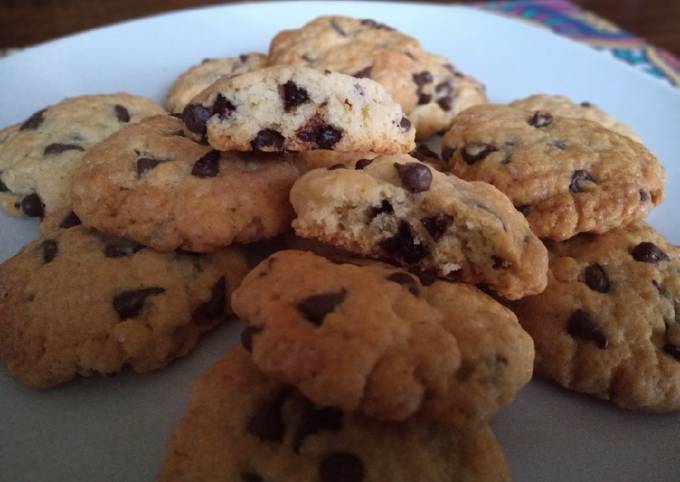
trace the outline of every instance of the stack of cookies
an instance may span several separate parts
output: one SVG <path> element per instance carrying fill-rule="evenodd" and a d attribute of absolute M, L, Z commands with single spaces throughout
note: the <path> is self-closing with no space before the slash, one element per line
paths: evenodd
<path fill-rule="evenodd" d="M 295 482 L 396 482 L 505 481 L 510 475 L 488 421 L 530 381 L 534 369 L 569 388 L 609 399 L 624 407 L 651 410 L 680 409 L 680 252 L 641 220 L 663 197 L 664 170 L 632 131 L 589 103 L 575 104 L 563 96 L 537 95 L 505 105 L 488 105 L 482 84 L 454 68 L 448 59 L 424 51 L 417 40 L 376 21 L 323 16 L 296 30 L 279 32 L 268 53 L 207 60 L 183 73 L 172 86 L 164 109 L 149 100 L 125 94 L 78 97 L 41 110 L 22 123 L 0 131 L 0 198 L 10 214 L 41 218 L 40 238 L 0 266 L 0 356 L 15 379 L 34 387 L 50 387 L 80 376 L 115 373 L 129 366 L 139 373 L 157 369 L 192 351 L 202 335 L 235 313 L 245 323 L 240 346 L 231 349 L 195 383 L 187 415 L 171 437 L 160 481 Z M 281 239 L 287 248 L 262 255 L 260 241 Z"/>

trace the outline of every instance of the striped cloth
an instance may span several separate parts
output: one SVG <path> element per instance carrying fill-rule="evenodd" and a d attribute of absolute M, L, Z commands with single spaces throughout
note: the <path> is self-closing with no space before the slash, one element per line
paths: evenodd
<path fill-rule="evenodd" d="M 599 50 L 607 51 L 616 58 L 624 61 L 634 67 L 674 86 L 680 87 L 680 60 L 668 51 L 652 46 L 643 40 L 621 29 L 612 23 L 585 10 L 566 0 L 517 0 L 513 1 L 482 2 L 476 6 L 482 9 L 521 18 L 543 26 L 558 34 L 586 43 Z"/>

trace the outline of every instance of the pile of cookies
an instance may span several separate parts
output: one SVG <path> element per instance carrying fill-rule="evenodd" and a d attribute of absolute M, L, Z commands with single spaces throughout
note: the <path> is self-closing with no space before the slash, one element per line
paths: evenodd
<path fill-rule="evenodd" d="M 115 373 L 126 367 L 142 372 L 159 369 L 191 351 L 204 333 L 235 314 L 245 323 L 240 346 L 231 349 L 195 383 L 187 414 L 170 440 L 159 480 L 251 482 L 503 481 L 511 477 L 488 421 L 537 373 L 575 390 L 611 400 L 622 407 L 654 411 L 680 410 L 680 251 L 644 222 L 644 217 L 663 199 L 664 169 L 632 131 L 589 103 L 576 104 L 562 96 L 536 95 L 505 105 L 488 104 L 483 84 L 457 70 L 446 58 L 424 51 L 417 40 L 376 21 L 334 16 L 317 18 L 299 29 L 280 32 L 271 42 L 269 53 L 207 60 L 178 77 L 167 96 L 166 110 L 144 98 L 121 93 L 65 99 L 0 132 L 0 201 L 10 214 L 41 218 L 40 237 L 0 266 L 0 357 L 13 377 L 33 387 L 50 387 L 80 376 Z M 265 248 L 261 242 L 274 239 L 286 249 Z"/>

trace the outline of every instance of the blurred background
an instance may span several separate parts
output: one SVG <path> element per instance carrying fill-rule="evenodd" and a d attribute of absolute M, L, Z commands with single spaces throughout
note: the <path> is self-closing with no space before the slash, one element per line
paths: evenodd
<path fill-rule="evenodd" d="M 75 32 L 124 20 L 185 8 L 230 3 L 223 0 L 0 0 L 0 49 L 27 46 Z M 680 54 L 680 0 L 571 0 L 576 4 L 616 24 L 620 27 L 676 54 Z M 448 2 L 435 0 L 427 3 L 480 3 L 471 1 Z M 547 0 L 539 3 L 548 4 L 557 2 Z"/>

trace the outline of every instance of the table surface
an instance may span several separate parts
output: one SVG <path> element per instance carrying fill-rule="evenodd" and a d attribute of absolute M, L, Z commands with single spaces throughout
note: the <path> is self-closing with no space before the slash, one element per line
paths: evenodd
<path fill-rule="evenodd" d="M 0 0 L 0 48 L 27 46 L 71 33 L 116 22 L 181 8 L 228 3 L 223 0 Z M 626 30 L 648 40 L 652 44 L 663 47 L 680 56 L 680 4 L 679 0 L 571 0 L 587 9 L 619 25 Z M 472 1 L 448 2 L 436 1 L 428 3 L 475 3 Z"/>

